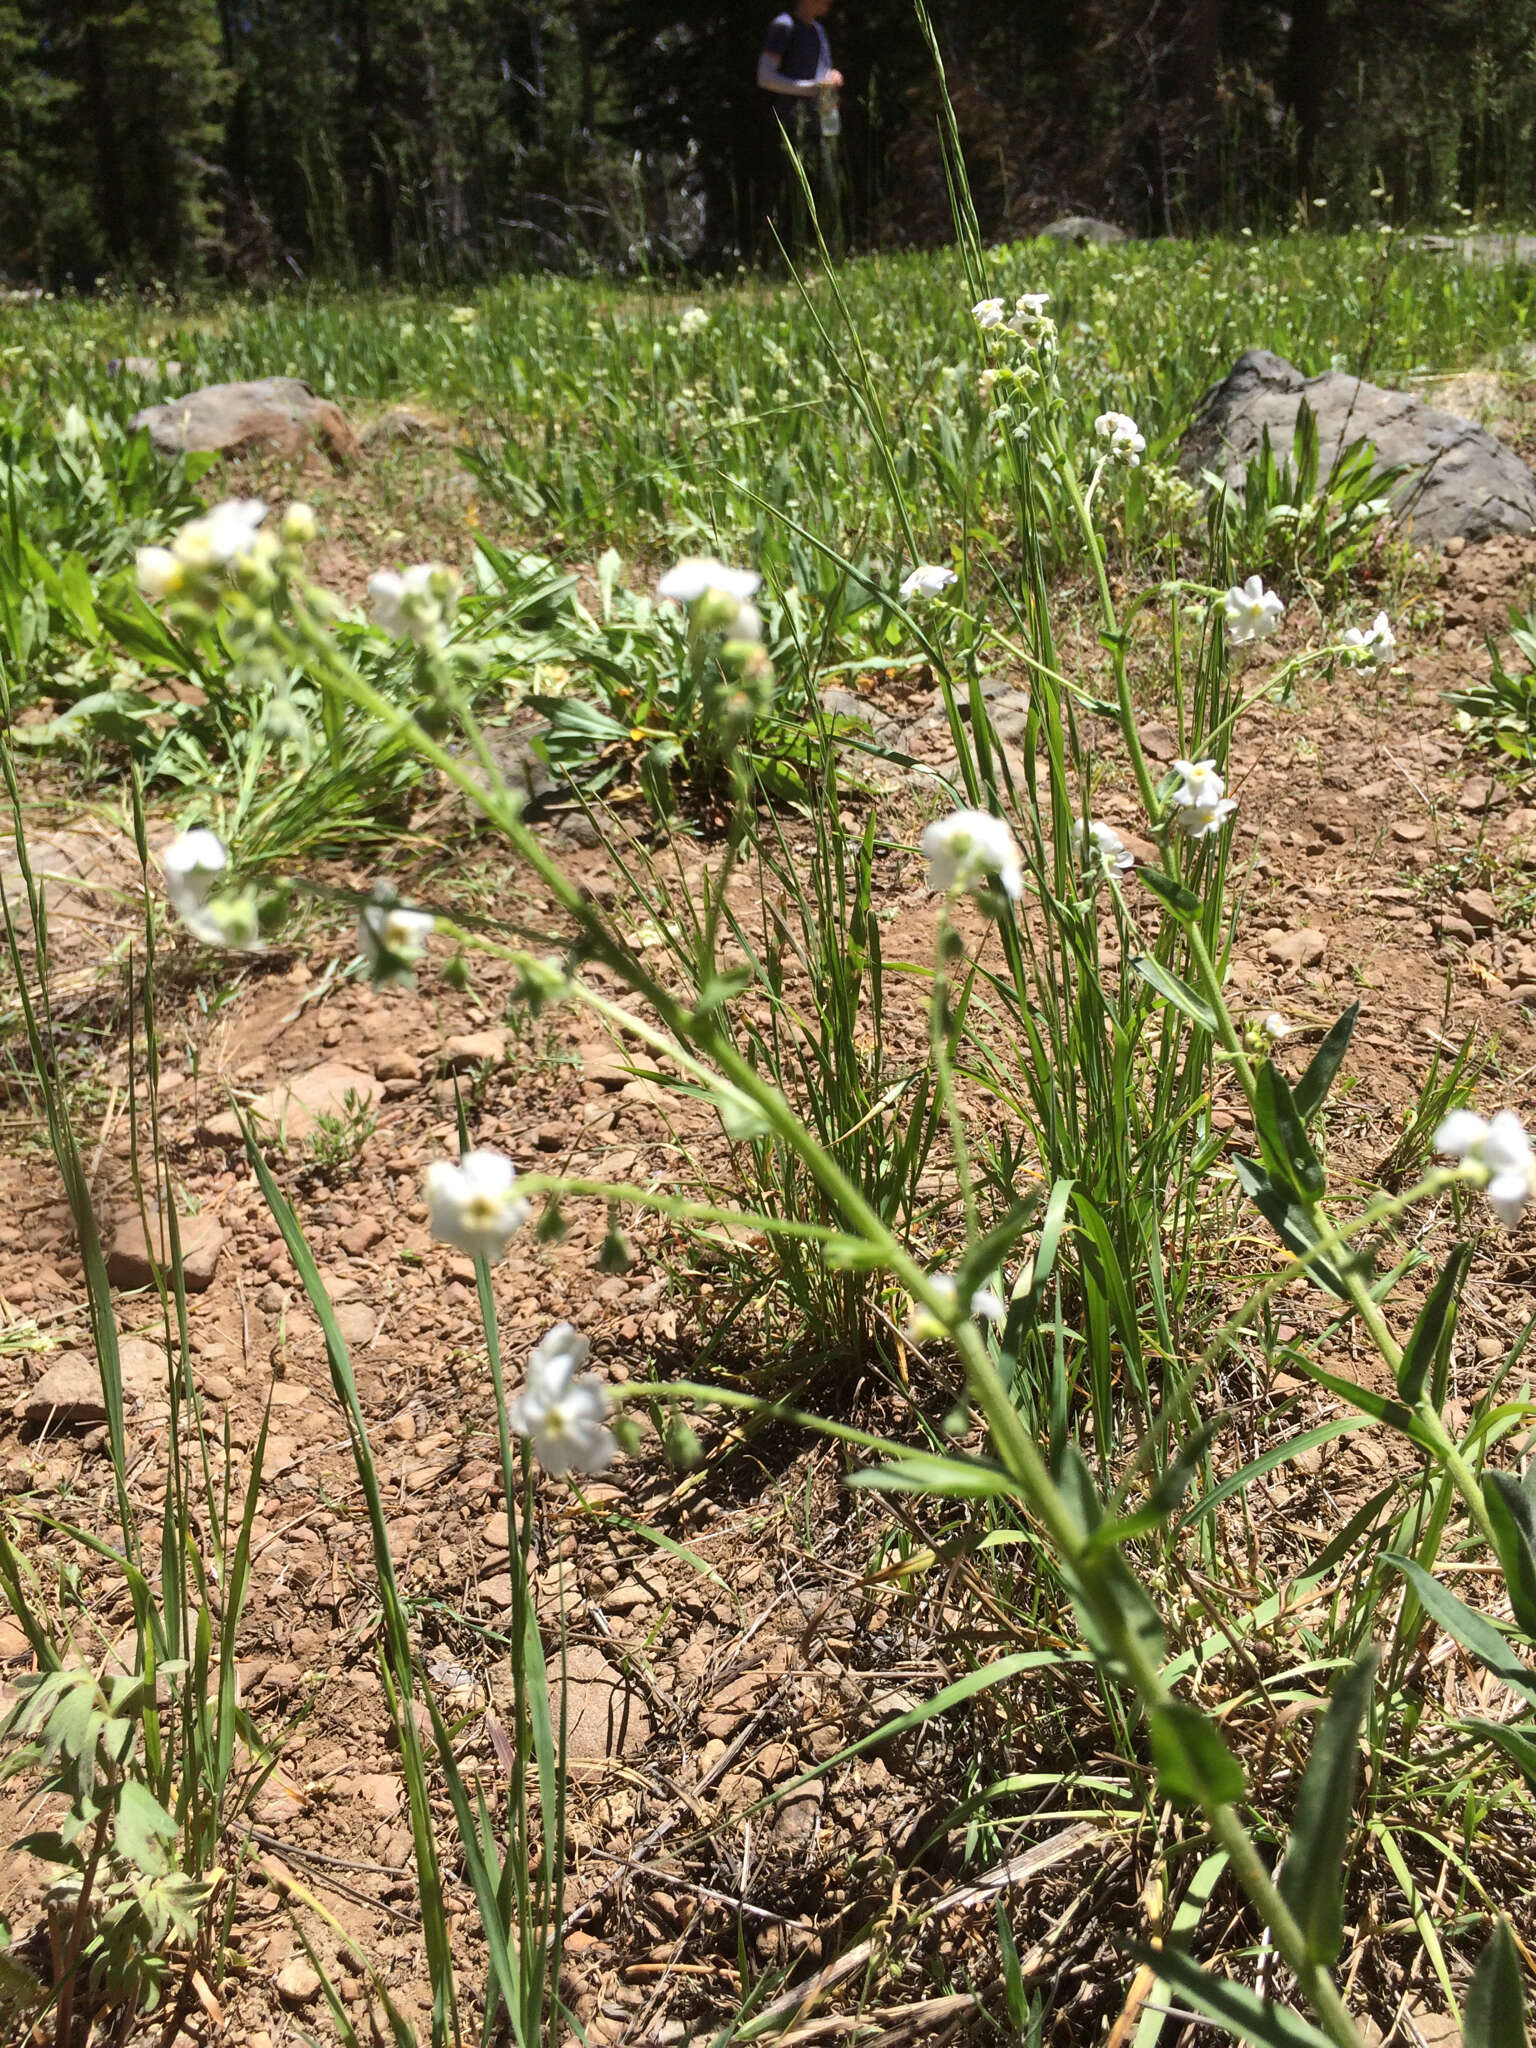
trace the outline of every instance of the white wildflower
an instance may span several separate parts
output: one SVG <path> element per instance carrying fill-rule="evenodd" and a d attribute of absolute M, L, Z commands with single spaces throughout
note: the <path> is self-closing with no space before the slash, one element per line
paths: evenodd
<path fill-rule="evenodd" d="M 925 564 L 913 568 L 899 585 L 899 595 L 908 602 L 915 598 L 934 598 L 958 581 L 957 572 L 945 566 Z"/>
<path fill-rule="evenodd" d="M 395 902 L 387 884 L 382 886 L 373 899 L 362 906 L 359 917 L 358 949 L 374 980 L 408 977 L 411 969 L 425 956 L 427 941 L 436 927 L 433 915 L 409 909 Z"/>
<path fill-rule="evenodd" d="M 1003 324 L 1005 316 L 1005 305 L 1002 297 L 991 297 L 977 302 L 972 309 L 973 316 L 979 328 L 985 331 L 995 329 Z"/>
<path fill-rule="evenodd" d="M 710 315 L 703 307 L 694 306 L 685 310 L 679 318 L 678 329 L 679 335 L 685 338 L 691 337 L 703 331 L 710 323 Z"/>
<path fill-rule="evenodd" d="M 1010 899 L 1017 901 L 1023 893 L 1023 872 L 1019 852 L 1008 824 L 987 812 L 961 809 L 927 826 L 920 838 L 920 849 L 928 861 L 927 886 L 934 891 L 962 890 L 981 893 L 994 881 Z"/>
<path fill-rule="evenodd" d="M 420 563 L 399 571 L 379 570 L 370 577 L 368 587 L 373 622 L 395 638 L 409 638 L 423 648 L 439 644 L 442 626 L 452 617 L 460 582 L 455 572 L 438 564 Z"/>
<path fill-rule="evenodd" d="M 660 597 L 690 606 L 711 593 L 721 593 L 744 603 L 751 599 L 760 587 L 762 579 L 757 572 L 733 568 L 712 558 L 686 558 L 664 574 L 658 582 L 657 590 Z"/>
<path fill-rule="evenodd" d="M 922 1304 L 914 1302 L 904 1333 L 909 1341 L 917 1343 L 941 1339 L 946 1336 L 956 1317 L 957 1285 L 952 1276 L 940 1272 L 928 1276 L 930 1284 L 945 1300 L 947 1314 L 943 1319 Z M 1007 1318 L 1007 1307 L 1001 1295 L 994 1288 L 981 1288 L 971 1295 L 968 1313 L 972 1320 L 1003 1324 Z"/>
<path fill-rule="evenodd" d="M 1277 1042 L 1290 1034 L 1293 1028 L 1279 1011 L 1270 1011 L 1262 1020 L 1262 1032 L 1272 1042 Z"/>
<path fill-rule="evenodd" d="M 283 541 L 295 545 L 309 545 L 316 539 L 318 531 L 318 522 L 313 508 L 305 502 L 294 502 L 286 508 L 281 521 L 281 536 Z"/>
<path fill-rule="evenodd" d="M 200 937 L 205 935 L 197 929 L 196 920 L 202 917 L 209 899 L 228 869 L 229 855 L 221 840 L 211 830 L 197 828 L 182 832 L 161 850 L 159 858 L 170 900 L 179 917 Z"/>
<path fill-rule="evenodd" d="M 516 1192 L 517 1174 L 512 1162 L 499 1152 L 483 1148 L 463 1155 L 458 1161 L 436 1161 L 428 1168 L 423 1185 L 433 1235 L 469 1255 L 493 1262 L 502 1258 L 508 1240 L 527 1219 L 531 1205 Z"/>
<path fill-rule="evenodd" d="M 1109 442 L 1111 457 L 1130 467 L 1139 466 L 1141 455 L 1145 453 L 1147 444 L 1135 421 L 1123 413 L 1109 411 L 1098 416 L 1095 421 L 1095 430 L 1099 437 Z"/>
<path fill-rule="evenodd" d="M 195 828 L 180 834 L 161 850 L 159 858 L 172 908 L 193 937 L 205 945 L 248 951 L 261 950 L 262 945 L 254 889 L 217 893 L 228 874 L 229 854 L 221 840 L 209 829 Z"/>
<path fill-rule="evenodd" d="M 153 546 L 138 549 L 136 555 L 136 571 L 139 588 L 146 598 L 161 599 L 177 594 L 183 587 L 185 571 L 182 564 L 170 549 Z"/>
<path fill-rule="evenodd" d="M 1370 628 L 1363 631 L 1355 627 L 1347 628 L 1342 636 L 1343 645 L 1347 651 L 1347 657 L 1357 665 L 1388 666 L 1396 655 L 1397 645 L 1386 611 L 1379 611 Z"/>
<path fill-rule="evenodd" d="M 252 499 L 228 499 L 214 506 L 209 512 L 186 523 L 175 536 L 171 551 L 185 569 L 200 570 L 231 567 L 251 552 L 267 509 L 264 501 Z"/>
<path fill-rule="evenodd" d="M 1085 869 L 1108 872 L 1124 872 L 1133 866 L 1135 859 L 1113 827 L 1097 821 L 1082 819 L 1075 825 L 1074 838 L 1080 861 Z"/>
<path fill-rule="evenodd" d="M 1043 309 L 1051 297 L 1048 292 L 1023 293 L 1017 298 L 1014 313 L 1009 324 L 1013 331 L 1023 334 L 1049 324 Z"/>
<path fill-rule="evenodd" d="M 1448 1114 L 1434 1137 L 1436 1151 L 1480 1167 L 1486 1176 L 1485 1190 L 1489 1203 L 1506 1227 L 1515 1228 L 1527 1206 L 1536 1200 L 1536 1155 L 1518 1117 L 1510 1110 L 1499 1111 L 1490 1121 L 1463 1107 Z"/>
<path fill-rule="evenodd" d="M 1188 836 L 1198 838 L 1217 833 L 1237 807 L 1234 799 L 1226 797 L 1224 779 L 1216 772 L 1214 760 L 1204 759 L 1197 762 L 1182 760 L 1173 762 L 1173 770 L 1182 780 L 1169 799 L 1176 810 L 1175 824 Z"/>
<path fill-rule="evenodd" d="M 1249 576 L 1245 583 L 1230 587 L 1223 598 L 1227 644 L 1235 647 L 1268 637 L 1276 631 L 1285 610 L 1284 604 L 1274 592 L 1266 590 L 1260 576 Z"/>
<path fill-rule="evenodd" d="M 530 1355 L 524 1389 L 508 1404 L 508 1418 L 514 1431 L 531 1439 L 535 1456 L 548 1472 L 557 1477 L 571 1470 L 590 1475 L 604 1469 L 615 1457 L 616 1441 L 606 1422 L 607 1401 L 603 1384 L 597 1376 L 580 1372 L 589 1354 L 589 1342 L 564 1321 L 550 1330 Z"/>

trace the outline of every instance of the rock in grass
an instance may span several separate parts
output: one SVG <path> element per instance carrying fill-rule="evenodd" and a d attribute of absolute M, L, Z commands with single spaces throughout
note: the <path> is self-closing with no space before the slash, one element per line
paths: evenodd
<path fill-rule="evenodd" d="M 1363 438 L 1372 443 L 1380 469 L 1406 463 L 1411 471 L 1390 490 L 1394 516 L 1421 542 L 1442 543 L 1456 536 L 1475 541 L 1500 532 L 1527 534 L 1536 529 L 1536 474 L 1490 433 L 1471 422 L 1424 404 L 1409 393 L 1381 388 L 1337 371 L 1310 378 L 1269 350 L 1251 349 L 1240 356 L 1225 379 L 1206 393 L 1180 444 L 1180 467 L 1191 476 L 1207 471 L 1222 476 L 1235 492 L 1244 487 L 1246 463 L 1260 451 L 1266 429 L 1277 460 L 1291 460 L 1299 408 L 1304 399 L 1317 424 L 1320 478 L 1326 477 L 1341 449 Z"/>
<path fill-rule="evenodd" d="M 39 1429 L 91 1429 L 107 1420 L 97 1359 L 82 1351 L 65 1351 L 55 1358 L 16 1406 L 15 1413 L 26 1426 Z M 141 1339 L 123 1339 L 120 1344 L 120 1372 L 125 1398 L 134 1403 L 164 1390 L 167 1370 L 165 1352 L 157 1345 Z"/>
<path fill-rule="evenodd" d="M 301 2007 L 312 2002 L 320 1992 L 321 1982 L 319 1975 L 307 1961 L 295 1958 L 283 1967 L 276 1980 L 276 1987 L 279 1997 L 285 2005 L 291 2008 Z"/>
<path fill-rule="evenodd" d="M 1302 928 L 1288 932 L 1275 930 L 1266 934 L 1265 947 L 1267 957 L 1273 963 L 1299 970 L 1319 965 L 1326 951 L 1326 935 L 1314 929 Z"/>
<path fill-rule="evenodd" d="M 177 1217 L 178 1235 L 187 1292 L 202 1293 L 211 1285 L 226 1235 L 214 1216 L 207 1213 Z M 108 1279 L 115 1285 L 129 1290 L 153 1285 L 154 1272 L 150 1255 L 150 1239 L 141 1216 L 135 1209 L 119 1221 L 107 1258 Z M 149 1205 L 149 1216 L 154 1235 L 154 1260 L 169 1277 L 171 1250 L 165 1220 L 157 1206 Z"/>
<path fill-rule="evenodd" d="M 1092 216 L 1069 215 L 1054 220 L 1038 231 L 1041 238 L 1081 247 L 1092 244 L 1101 246 L 1123 243 L 1131 239 L 1123 228 Z"/>
<path fill-rule="evenodd" d="M 287 455 L 301 454 L 315 440 L 338 462 L 350 461 L 358 452 L 357 436 L 337 406 L 315 394 L 308 385 L 295 378 L 273 377 L 258 380 L 211 385 L 171 401 L 141 409 L 129 420 L 130 429 L 145 429 L 156 452 L 169 457 L 189 451 L 223 452 L 259 446 Z"/>
<path fill-rule="evenodd" d="M 359 1106 L 371 1102 L 381 1093 L 373 1075 L 339 1060 L 326 1061 L 261 1094 L 248 1106 L 260 1138 L 267 1143 L 280 1142 L 290 1148 L 301 1145 L 314 1133 L 318 1116 L 348 1117 L 347 1097 L 349 1092 Z M 199 1129 L 199 1136 L 208 1142 L 233 1145 L 241 1143 L 240 1121 L 233 1111 L 220 1111 L 206 1119 Z"/>

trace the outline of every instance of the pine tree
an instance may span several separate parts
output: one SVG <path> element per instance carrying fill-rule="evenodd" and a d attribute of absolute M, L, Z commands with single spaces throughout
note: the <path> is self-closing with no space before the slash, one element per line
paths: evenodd
<path fill-rule="evenodd" d="M 206 265 L 217 249 L 214 203 L 222 129 L 218 116 L 223 89 L 216 0 L 68 0 L 46 8 L 45 44 L 57 75 L 71 94 L 69 156 L 75 176 L 89 189 L 101 253 L 108 266 L 126 275 L 179 279 Z"/>

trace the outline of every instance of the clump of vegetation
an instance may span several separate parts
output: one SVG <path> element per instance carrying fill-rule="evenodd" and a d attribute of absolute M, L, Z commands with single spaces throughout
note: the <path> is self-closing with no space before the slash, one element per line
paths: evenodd
<path fill-rule="evenodd" d="M 1377 1937 L 1384 1870 L 1400 1898 L 1392 1968 L 1436 1980 L 1472 2048 L 1519 2042 L 1530 1909 L 1504 1834 L 1536 1776 L 1536 1413 L 1509 1355 L 1469 1401 L 1452 1401 L 1450 1358 L 1479 1233 L 1536 1208 L 1536 1152 L 1512 1110 L 1471 1105 L 1475 1061 L 1427 1068 L 1388 1167 L 1362 1185 L 1329 1156 L 1360 1008 L 1350 1004 L 1295 1058 L 1284 1017 L 1245 1016 L 1227 966 L 1242 901 L 1231 858 L 1234 736 L 1255 706 L 1294 702 L 1306 676 L 1392 664 L 1392 621 L 1320 631 L 1254 659 L 1313 594 L 1348 590 L 1382 518 L 1366 450 L 1319 477 L 1314 436 L 1210 518 L 1162 461 L 1193 395 L 1253 320 L 1304 368 L 1353 345 L 1417 361 L 1478 312 L 1485 339 L 1520 331 L 1524 298 L 1500 273 L 1436 272 L 1354 240 L 1074 252 L 983 251 L 972 234 L 953 255 L 832 268 L 797 293 L 720 295 L 702 324 L 599 288 L 512 281 L 463 314 L 387 296 L 271 303 L 177 339 L 203 371 L 283 359 L 334 391 L 422 387 L 479 407 L 467 460 L 486 501 L 551 536 L 541 553 L 466 535 L 466 562 L 374 563 L 366 608 L 338 603 L 316 568 L 317 513 L 240 498 L 195 510 L 187 469 L 147 469 L 117 430 L 68 432 L 115 511 L 70 506 L 47 442 L 12 510 L 5 660 L 11 715 L 63 705 L 3 752 L 19 826 L 18 762 L 68 750 L 91 771 L 124 765 L 147 900 L 157 866 L 176 926 L 140 901 L 156 975 L 173 931 L 241 971 L 345 901 L 363 977 L 462 985 L 477 959 L 513 969 L 518 1085 L 554 1066 L 550 1020 L 576 1016 L 622 1043 L 652 1106 L 687 1099 L 718 1125 L 718 1152 L 646 1179 L 525 1170 L 477 1132 L 492 1076 L 472 1063 L 417 1213 L 471 1269 L 481 1331 L 466 1408 L 493 1435 L 511 1620 L 501 1638 L 514 1702 L 483 1773 L 467 1752 L 460 1688 L 429 1664 L 347 1338 L 294 1200 L 290 1166 L 343 1188 L 378 1118 L 356 1093 L 318 1120 L 302 1161 L 246 1117 L 245 1156 L 325 1344 L 335 1413 L 363 1506 L 371 1631 L 406 1802 L 432 2042 L 563 2039 L 568 1763 L 560 1674 L 564 1594 L 537 1548 L 540 1480 L 572 1485 L 665 1454 L 690 1467 L 711 1417 L 820 1434 L 847 1452 L 849 1486 L 890 1505 L 902 1577 L 954 1569 L 976 1598 L 963 1675 L 783 1786 L 781 1798 L 889 1736 L 1007 1702 L 1002 1768 L 946 1833 L 1003 1845 L 1093 1805 L 1154 1848 L 1126 1985 L 1147 2030 L 1174 2006 L 1262 2048 L 1349 2047 L 1394 2004 L 1345 1949 Z M 122 1382 L 91 1190 L 49 1039 L 46 905 L 22 854 L 28 918 L 6 917 L 28 1063 L 69 1195 L 100 1371 L 119 1541 L 62 1530 L 128 1593 L 132 1670 L 86 1671 L 26 1563 L 35 1528 L 0 1531 L 0 1580 L 38 1668 L 3 1728 L 11 1769 L 56 1802 L 51 1957 L 0 1977 L 28 2027 L 113 2026 L 220 1977 L 222 1888 L 269 1751 L 239 1702 L 235 1660 L 266 1431 L 239 1492 L 209 1454 L 176 1243 L 154 1278 L 167 1341 L 168 1466 L 153 1572 L 127 1494 Z M 592 1284 L 628 1265 L 627 1232 L 652 1222 L 742 1280 L 765 1356 L 730 1377 L 605 1379 L 573 1323 L 557 1322 L 508 1373 L 493 1270 L 523 1234 L 553 1240 L 577 1203 L 604 1205 Z M 1390 1444 L 1391 1475 L 1331 1532 L 1278 1549 L 1235 1521 L 1247 1492 L 1338 1436 L 1371 1430 Z M 821 703 L 829 681 L 916 674 L 952 745 L 923 802 L 855 778 L 900 747 L 851 734 Z M 501 917 L 470 898 L 453 858 L 409 901 L 387 880 L 421 792 L 455 801 L 542 907 Z M 533 820 L 532 761 L 611 835 L 626 893 L 606 910 Z M 1021 1959 L 1002 1897 L 992 1974 L 964 1986 L 1034 2039 L 1062 2017 Z M 932 928 L 913 959 L 887 957 L 889 874 L 920 853 Z M 1498 1707 L 1475 1715 L 1434 1696 L 1424 1674 L 1436 1630 L 1487 1677 Z M 98 313 L 40 307 L 0 315 L 48 338 L 56 370 L 99 353 Z M 1166 761 L 1149 750 L 1132 658 L 1150 641 L 1168 665 L 1177 723 Z M 1009 1751 L 1030 1718 L 1091 1716 L 1092 1740 L 1044 1771 Z M 1277 1365 L 1336 1405 L 1300 1434 L 1267 1395 Z M 380 2029 L 414 2038 L 379 1971 L 363 1968 Z M 1305 1287 L 1323 1311 L 1306 1332 L 1280 1323 L 1281 1296 Z M 989 708 L 1001 666 L 1018 685 L 1010 744 Z M 1136 832 L 1096 816 L 1095 793 L 1118 777 Z M 666 876 L 660 856 L 698 838 L 717 864 Z M 447 1886 L 474 1900 L 473 1986 Z M 777 1983 L 762 1976 L 728 2025 L 750 2032 Z M 133 989 L 155 1079 L 154 977 Z M 1084 619 L 1104 662 L 1089 682 L 1068 638 Z M 169 1214 L 171 1180 L 149 1124 L 142 1153 Z M 1229 1407 L 1240 1376 L 1258 1417 L 1239 1445 Z M 563 549 L 603 548 L 590 585 L 554 557 Z M 846 1395 L 873 1376 L 883 1390 L 878 1427 Z M 323 1985 L 339 2033 L 357 2038 L 347 2003 Z"/>

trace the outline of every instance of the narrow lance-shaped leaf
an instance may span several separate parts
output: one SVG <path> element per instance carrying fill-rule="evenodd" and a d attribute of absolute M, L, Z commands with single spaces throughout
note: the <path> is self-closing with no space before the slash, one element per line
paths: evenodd
<path fill-rule="evenodd" d="M 1258 1071 L 1255 1094 L 1255 1119 L 1264 1160 L 1272 1175 L 1291 1185 L 1303 1198 L 1315 1200 L 1323 1194 L 1327 1178 L 1311 1144 L 1287 1081 L 1271 1060 L 1265 1060 Z"/>
<path fill-rule="evenodd" d="M 1240 1184 L 1289 1250 L 1297 1254 L 1306 1253 L 1318 1241 L 1317 1233 L 1301 1203 L 1290 1187 L 1272 1178 L 1258 1163 L 1241 1155 L 1233 1155 L 1232 1163 Z M 1344 1301 L 1351 1299 L 1337 1264 L 1327 1257 L 1313 1257 L 1304 1270 L 1309 1278 Z"/>
<path fill-rule="evenodd" d="M 1421 1311 L 1403 1353 L 1397 1375 L 1398 1391 L 1406 1402 L 1417 1403 L 1422 1396 L 1431 1368 L 1454 1332 L 1456 1299 L 1471 1251 L 1467 1245 L 1453 1246 L 1442 1272 Z"/>
<path fill-rule="evenodd" d="M 1279 1880 L 1280 1892 L 1303 1930 L 1313 1960 L 1330 1967 L 1341 1952 L 1343 1928 L 1343 1868 L 1352 1818 L 1358 1770 L 1358 1739 L 1375 1679 L 1378 1655 L 1373 1645 L 1338 1678 L 1301 1784 L 1289 1842 Z"/>
<path fill-rule="evenodd" d="M 1139 1961 L 1145 1962 L 1195 2010 L 1214 2020 L 1238 2040 L 1262 2048 L 1334 2048 L 1328 2037 L 1290 2008 L 1266 2000 L 1240 1983 L 1212 1974 L 1178 1948 L 1151 1949 L 1135 1943 L 1130 1948 Z"/>
<path fill-rule="evenodd" d="M 1200 900 L 1188 889 L 1159 870 L 1149 866 L 1136 869 L 1138 877 L 1182 923 L 1191 923 L 1200 916 Z"/>
<path fill-rule="evenodd" d="M 1329 1091 L 1350 1042 L 1361 1006 L 1357 1000 L 1345 1010 L 1326 1034 L 1293 1091 L 1296 1109 L 1304 1120 L 1310 1120 L 1321 1107 Z"/>
<path fill-rule="evenodd" d="M 1505 1685 L 1536 1706 L 1536 1672 L 1522 1664 L 1504 1635 L 1488 1617 L 1467 1605 L 1414 1560 L 1388 1551 L 1382 1558 L 1409 1579 L 1426 1613 Z"/>
<path fill-rule="evenodd" d="M 1162 1792 L 1168 1797 L 1186 1800 L 1207 1807 L 1232 1803 L 1241 1798 L 1246 1787 L 1243 1773 L 1214 1722 L 1197 1708 L 1179 1700 L 1153 1707 L 1149 1714 L 1151 1744 Z"/>
<path fill-rule="evenodd" d="M 1462 2034 L 1464 2048 L 1528 2048 L 1519 1955 L 1507 1921 L 1500 1919 L 1476 1963 L 1465 2001 Z"/>
<path fill-rule="evenodd" d="M 1536 1639 L 1536 1490 L 1536 1465 L 1523 1482 L 1510 1472 L 1494 1470 L 1484 1472 L 1483 1492 L 1514 1616 L 1527 1635 Z"/>
<path fill-rule="evenodd" d="M 1217 1020 L 1211 1008 L 1187 982 L 1149 955 L 1134 955 L 1130 961 L 1131 968 L 1165 1000 L 1200 1028 L 1213 1035 L 1217 1029 Z"/>

